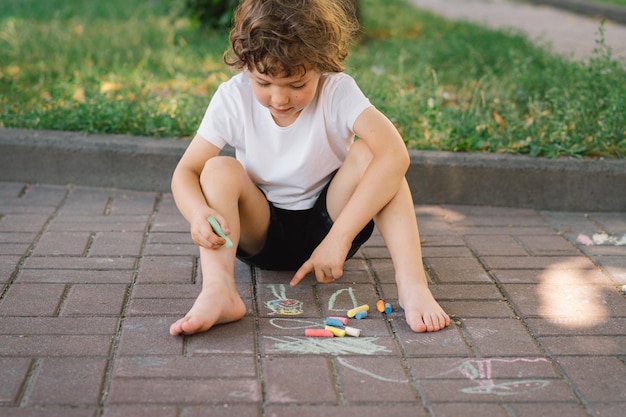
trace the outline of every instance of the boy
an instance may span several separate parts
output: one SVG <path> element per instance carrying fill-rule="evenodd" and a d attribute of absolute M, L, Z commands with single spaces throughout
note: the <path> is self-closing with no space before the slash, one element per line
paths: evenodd
<path fill-rule="evenodd" d="M 241 72 L 221 86 L 211 100 L 197 133 L 177 166 L 172 179 L 172 191 L 178 208 L 190 224 L 192 239 L 199 246 L 203 280 L 201 292 L 187 315 L 170 326 L 171 335 L 192 334 L 208 330 L 214 325 L 240 320 L 247 312 L 234 283 L 234 265 L 236 257 L 251 265 L 268 269 L 297 270 L 289 285 L 294 286 L 311 272 L 319 283 L 329 283 L 341 278 L 344 264 L 372 234 L 374 220 L 385 240 L 393 261 L 400 302 L 409 325 L 416 332 L 437 331 L 449 325 L 451 320 L 432 297 L 423 268 L 419 236 L 411 194 L 404 176 L 409 164 L 408 153 L 402 139 L 392 123 L 369 102 L 351 77 L 343 73 L 345 59 L 356 28 L 345 6 L 336 0 L 244 0 L 236 10 L 225 62 Z M 213 215 L 235 245 L 229 249 L 206 221 Z M 217 155 L 226 143 L 236 148 L 236 159 Z"/>

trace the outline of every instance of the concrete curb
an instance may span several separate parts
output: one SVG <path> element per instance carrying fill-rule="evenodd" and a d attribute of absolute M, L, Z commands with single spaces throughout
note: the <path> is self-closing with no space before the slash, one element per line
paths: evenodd
<path fill-rule="evenodd" d="M 626 24 L 626 7 L 621 7 L 617 5 L 591 2 L 584 0 L 524 0 L 527 2 L 537 4 L 547 5 L 575 12 L 580 14 L 608 19 L 622 24 Z"/>
<path fill-rule="evenodd" d="M 484 205 L 570 211 L 626 211 L 626 160 L 582 160 L 564 159 L 552 160 L 515 155 L 421 151 L 411 151 L 411 164 L 407 177 L 416 203 L 430 204 L 441 203 L 469 205 Z M 117 135 L 87 135 L 73 132 L 43 131 L 0 128 L 0 182 L 35 182 L 51 184 L 72 184 L 99 187 L 149 191 L 169 192 L 170 175 L 189 142 L 176 139 L 158 139 Z"/>

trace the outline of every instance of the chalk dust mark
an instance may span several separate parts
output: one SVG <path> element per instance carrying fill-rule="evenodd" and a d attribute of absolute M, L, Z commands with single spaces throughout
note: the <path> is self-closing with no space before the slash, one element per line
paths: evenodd
<path fill-rule="evenodd" d="M 298 354 L 332 354 L 336 355 L 345 354 L 355 354 L 372 355 L 385 352 L 391 352 L 387 347 L 376 344 L 378 337 L 342 338 L 314 338 L 287 336 L 277 337 L 269 336 L 265 336 L 266 339 L 276 342 L 268 349 L 275 352 Z"/>
<path fill-rule="evenodd" d="M 492 358 L 488 359 L 473 359 L 465 361 L 455 368 L 451 369 L 448 373 L 458 371 L 464 376 L 478 385 L 461 389 L 460 391 L 469 394 L 493 394 L 499 396 L 504 396 L 515 395 L 535 391 L 543 388 L 550 384 L 550 380 L 536 378 L 507 381 L 497 383 L 494 381 L 493 368 L 494 364 L 501 363 L 513 363 L 524 362 L 528 363 L 549 362 L 544 358 L 525 358 L 497 359 Z"/>
<path fill-rule="evenodd" d="M 335 292 L 329 297 L 328 306 L 328 311 L 347 311 L 351 309 L 359 306 L 356 297 L 354 293 L 354 289 L 351 287 L 347 287 L 349 288 L 344 288 L 339 290 Z M 334 308 L 338 297 L 345 292 L 347 292 L 351 302 L 352 302 L 352 306 L 346 309 L 340 309 Z"/>
<path fill-rule="evenodd" d="M 381 376 L 365 369 L 349 363 L 347 360 L 341 357 L 337 357 L 337 362 L 346 367 L 355 371 L 371 377 L 383 382 L 403 383 L 407 383 L 409 381 L 405 379 L 394 379 Z"/>

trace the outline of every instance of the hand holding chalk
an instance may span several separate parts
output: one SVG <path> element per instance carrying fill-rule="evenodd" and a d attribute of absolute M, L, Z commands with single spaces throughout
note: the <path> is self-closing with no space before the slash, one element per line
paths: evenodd
<path fill-rule="evenodd" d="M 225 239 L 225 248 L 229 248 L 233 247 L 233 244 L 229 237 L 224 233 L 221 227 L 214 216 L 209 216 L 207 219 L 213 229 L 217 235 Z"/>

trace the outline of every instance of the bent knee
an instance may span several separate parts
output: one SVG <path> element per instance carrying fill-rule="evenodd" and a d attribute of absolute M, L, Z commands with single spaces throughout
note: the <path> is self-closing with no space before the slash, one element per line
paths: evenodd
<path fill-rule="evenodd" d="M 202 184 L 211 183 L 218 181 L 226 181 L 237 177 L 245 172 L 245 170 L 239 161 L 229 156 L 216 156 L 206 161 L 200 176 L 200 180 Z"/>

